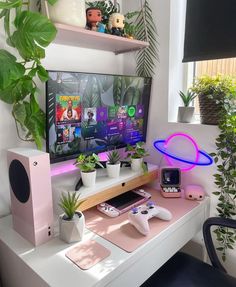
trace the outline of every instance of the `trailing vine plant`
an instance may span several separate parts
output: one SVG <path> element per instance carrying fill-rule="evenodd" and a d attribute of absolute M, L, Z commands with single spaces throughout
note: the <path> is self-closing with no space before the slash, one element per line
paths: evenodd
<path fill-rule="evenodd" d="M 214 160 L 217 165 L 217 172 L 214 176 L 216 185 L 218 190 L 212 193 L 218 196 L 217 210 L 220 217 L 227 218 L 233 218 L 236 214 L 236 92 L 235 92 L 222 98 L 219 103 L 222 107 L 219 126 L 220 133 L 216 140 L 216 153 L 211 154 L 214 158 Z M 231 229 L 223 227 L 219 227 L 214 231 L 219 245 L 217 248 L 222 254 L 222 260 L 226 261 L 226 253 L 227 249 L 234 249 L 236 238 L 236 232 Z"/>
<path fill-rule="evenodd" d="M 10 47 L 18 53 L 17 57 L 5 49 L 0 49 L 0 100 L 12 106 L 12 115 L 14 119 L 19 138 L 25 141 L 35 142 L 38 148 L 42 149 L 42 141 L 45 137 L 45 115 L 38 103 L 37 99 L 39 92 L 34 78 L 37 77 L 44 83 L 48 78 L 47 72 L 40 62 L 45 56 L 45 49 L 53 40 L 56 35 L 56 28 L 47 18 L 39 13 L 30 11 L 30 0 L 26 1 L 22 0 L 7 0 L 4 2 L 0 1 L 0 18 L 4 23 L 4 28 L 6 36 L 6 42 Z M 58 0 L 48 0 L 49 4 L 53 4 Z"/>

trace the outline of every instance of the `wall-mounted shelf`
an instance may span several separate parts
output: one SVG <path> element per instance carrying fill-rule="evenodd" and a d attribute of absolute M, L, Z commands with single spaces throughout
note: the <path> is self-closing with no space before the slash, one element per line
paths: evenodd
<path fill-rule="evenodd" d="M 75 46 L 78 46 L 83 48 L 87 48 L 114 52 L 116 54 L 139 50 L 148 47 L 150 43 L 146 42 L 137 40 L 133 40 L 122 37 L 91 31 L 83 28 L 56 23 L 55 24 L 58 31 L 56 38 L 53 43 Z"/>

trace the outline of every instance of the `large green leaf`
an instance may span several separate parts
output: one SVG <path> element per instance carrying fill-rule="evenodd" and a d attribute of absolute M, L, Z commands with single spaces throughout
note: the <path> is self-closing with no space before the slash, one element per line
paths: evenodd
<path fill-rule="evenodd" d="M 3 90 L 7 87 L 11 85 L 13 82 L 17 80 L 23 76 L 25 72 L 25 67 L 21 64 L 16 62 L 16 58 L 11 54 L 5 50 L 1 49 L 0 52 L 0 68 L 1 66 L 0 73 L 0 94 L 2 89 Z"/>
<path fill-rule="evenodd" d="M 40 14 L 29 11 L 23 11 L 19 17 L 17 23 L 17 27 L 16 25 L 17 30 L 13 33 L 12 40 L 19 52 L 22 57 L 27 60 L 36 58 L 40 59 L 45 57 L 45 53 L 43 47 L 47 47 L 52 41 L 56 35 L 56 29 L 54 25 L 44 16 Z"/>
<path fill-rule="evenodd" d="M 22 100 L 27 96 L 32 93 L 33 89 L 34 89 L 33 85 L 32 80 L 31 78 L 27 76 L 23 76 L 23 77 L 15 81 L 5 89 L 1 91 L 0 92 L 0 99 L 5 102 L 9 104 L 13 104 L 14 103 Z"/>
<path fill-rule="evenodd" d="M 7 0 L 9 1 L 5 2 L 0 1 L 0 9 L 8 9 L 15 8 L 21 6 L 23 1 L 21 0 Z"/>
<path fill-rule="evenodd" d="M 42 139 L 45 139 L 45 115 L 43 111 L 40 108 L 33 95 L 32 95 L 30 99 L 30 103 L 26 102 L 24 102 L 26 113 L 25 126 L 28 130 L 29 134 L 34 140 L 38 148 L 41 149 L 42 147 Z"/>

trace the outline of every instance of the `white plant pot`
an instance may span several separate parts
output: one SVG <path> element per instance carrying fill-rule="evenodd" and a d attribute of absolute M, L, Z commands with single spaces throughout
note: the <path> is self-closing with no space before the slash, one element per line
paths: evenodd
<path fill-rule="evenodd" d="M 81 171 L 81 175 L 82 181 L 84 186 L 88 187 L 92 187 L 95 186 L 96 178 L 96 169 L 95 171 L 89 172 L 85 172 Z"/>
<path fill-rule="evenodd" d="M 83 0 L 59 0 L 53 5 L 49 5 L 46 0 L 46 6 L 48 10 L 49 17 L 52 22 L 66 24 L 74 26 L 83 27 L 83 29 L 86 25 L 86 12 L 85 1 Z"/>
<path fill-rule="evenodd" d="M 59 217 L 59 226 L 60 238 L 64 241 L 68 243 L 70 243 L 80 241 L 82 240 L 83 235 L 85 227 L 85 220 L 84 216 L 82 212 L 77 212 L 74 216 L 72 220 L 67 220 L 63 219 L 64 214 Z"/>
<path fill-rule="evenodd" d="M 190 123 L 192 120 L 194 112 L 194 107 L 179 107 L 178 112 L 178 122 L 186 123 Z"/>
<path fill-rule="evenodd" d="M 120 163 L 114 164 L 106 163 L 106 166 L 108 177 L 113 178 L 118 178 L 120 174 Z"/>
<path fill-rule="evenodd" d="M 131 169 L 134 171 L 141 171 L 142 169 L 143 158 L 131 158 Z"/>

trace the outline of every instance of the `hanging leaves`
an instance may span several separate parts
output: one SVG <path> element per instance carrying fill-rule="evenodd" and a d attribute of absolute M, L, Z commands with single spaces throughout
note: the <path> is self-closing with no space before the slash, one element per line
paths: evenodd
<path fill-rule="evenodd" d="M 0 99 L 6 103 L 13 105 L 12 114 L 14 118 L 18 135 L 23 141 L 35 142 L 38 148 L 42 149 L 42 141 L 45 137 L 45 115 L 39 106 L 36 97 L 37 87 L 34 78 L 37 75 L 40 80 L 44 82 L 48 79 L 48 74 L 41 64 L 40 60 L 45 57 L 45 52 L 44 48 L 49 45 L 56 35 L 56 27 L 43 15 L 26 10 L 24 6 L 29 7 L 29 2 L 24 2 L 21 0 L 10 0 L 5 2 L 0 1 L 0 17 L 3 21 L 7 38 L 6 40 L 7 44 L 15 48 L 23 59 L 19 61 L 11 54 L 5 50 L 0 50 Z M 56 1 L 50 0 L 51 4 Z M 12 22 L 14 27 L 11 29 Z"/>
<path fill-rule="evenodd" d="M 152 77 L 155 73 L 154 68 L 155 70 L 156 63 L 159 59 L 158 52 L 158 40 L 157 42 L 158 35 L 156 26 L 152 15 L 152 11 L 149 5 L 147 0 L 145 0 L 140 12 L 137 18 L 136 23 L 136 33 L 135 35 L 136 39 L 143 41 L 149 41 L 149 47 L 141 50 L 138 52 L 136 57 L 137 65 L 136 71 L 137 75 L 145 77 Z"/>
<path fill-rule="evenodd" d="M 218 187 L 216 192 L 212 193 L 218 197 L 217 210 L 220 217 L 227 218 L 233 218 L 236 214 L 236 143 L 236 95 L 234 91 L 234 94 L 226 95 L 223 98 L 220 103 L 222 106 L 221 117 L 219 127 L 220 133 L 216 140 L 216 153 L 211 153 L 217 166 L 217 172 L 214 176 L 216 186 Z M 226 253 L 227 249 L 233 249 L 236 241 L 236 231 L 225 227 L 219 227 L 215 230 L 216 238 L 219 244 L 218 251 L 222 252 L 222 258 L 224 262 L 226 259 Z"/>

